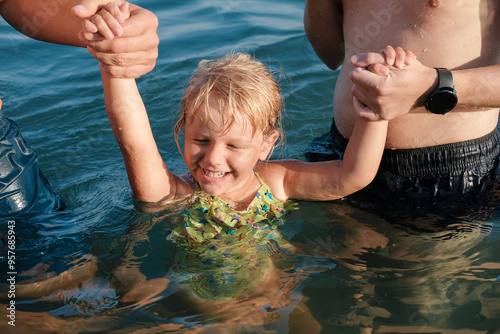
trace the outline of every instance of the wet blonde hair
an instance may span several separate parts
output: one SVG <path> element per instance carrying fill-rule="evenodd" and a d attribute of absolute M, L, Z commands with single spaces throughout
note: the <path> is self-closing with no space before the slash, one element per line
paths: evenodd
<path fill-rule="evenodd" d="M 203 125 L 211 126 L 213 130 L 223 134 L 228 132 L 233 124 L 248 125 L 253 126 L 253 135 L 261 130 L 265 138 L 277 129 L 282 138 L 281 121 L 281 90 L 271 74 L 261 62 L 257 61 L 247 54 L 243 53 L 235 53 L 213 60 L 203 60 L 198 64 L 198 68 L 191 78 L 181 102 L 181 113 L 174 129 L 175 139 L 179 147 L 178 138 L 185 125 L 193 121 L 195 117 L 202 117 L 197 111 L 204 104 L 207 117 L 202 118 Z M 214 114 L 219 112 L 222 119 L 222 124 L 216 124 Z M 216 105 L 218 110 L 212 107 Z"/>

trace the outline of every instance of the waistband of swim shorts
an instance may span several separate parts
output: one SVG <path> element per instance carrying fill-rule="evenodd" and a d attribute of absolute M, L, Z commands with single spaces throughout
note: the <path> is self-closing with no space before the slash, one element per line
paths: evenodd
<path fill-rule="evenodd" d="M 409 149 L 385 149 L 380 167 L 380 170 L 386 170 L 405 177 L 417 175 L 453 173 L 459 171 L 488 163 L 497 157 L 499 153 L 499 137 L 497 129 L 482 137 L 476 139 L 465 141 L 428 147 Z M 346 148 L 348 141 L 338 130 L 333 121 L 331 128 L 332 143 L 335 149 L 344 152 Z"/>

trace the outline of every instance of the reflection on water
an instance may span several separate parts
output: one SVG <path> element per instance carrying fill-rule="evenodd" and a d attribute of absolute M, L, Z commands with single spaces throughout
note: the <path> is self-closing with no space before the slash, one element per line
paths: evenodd
<path fill-rule="evenodd" d="M 493 225 L 484 220 L 468 221 L 459 221 L 435 232 L 420 232 L 424 227 L 432 225 L 437 217 L 421 217 L 403 225 L 391 224 L 374 215 L 368 214 L 345 205 L 328 205 L 325 209 L 326 214 L 332 218 L 330 223 L 319 222 L 314 228 L 323 230 L 320 236 L 312 239 L 317 246 L 315 252 L 328 254 L 338 262 L 337 270 L 327 273 L 317 284 L 309 284 L 301 292 L 310 298 L 309 306 L 314 316 L 317 311 L 324 330 L 356 333 L 362 328 L 373 328 L 378 333 L 408 332 L 455 333 L 460 329 L 468 329 L 464 332 L 487 331 L 500 325 L 500 312 L 498 276 L 500 272 L 500 264 L 487 256 L 479 246 L 491 231 Z M 314 298 L 321 298 L 328 305 L 314 304 Z"/>
<path fill-rule="evenodd" d="M 48 253 L 45 260 L 39 258 L 25 264 L 23 282 L 17 282 L 16 311 L 18 329 L 75 332 L 131 332 L 139 328 L 153 328 L 157 331 L 198 332 L 208 328 L 233 332 L 322 333 L 356 333 L 373 330 L 378 333 L 410 332 L 421 333 L 456 333 L 460 329 L 485 333 L 500 326 L 500 286 L 498 281 L 500 267 L 490 245 L 484 242 L 491 232 L 493 222 L 462 219 L 437 231 L 423 231 L 422 226 L 431 226 L 437 217 L 425 217 L 413 220 L 414 228 L 408 223 L 397 225 L 372 214 L 356 209 L 344 202 L 326 203 L 301 202 L 298 209 L 286 216 L 280 231 L 287 240 L 273 241 L 262 249 L 271 261 L 266 272 L 249 292 L 237 298 L 214 299 L 200 296 L 189 290 L 172 270 L 179 247 L 165 237 L 172 226 L 183 222 L 182 213 L 141 214 L 122 210 L 123 221 L 97 228 L 82 241 L 82 230 L 76 229 L 61 233 L 76 243 L 70 246 L 65 238 L 55 241 L 47 234 L 63 221 L 73 221 L 74 217 L 67 214 L 46 217 L 45 228 L 32 228 L 22 232 L 25 236 L 42 241 L 36 245 L 19 244 L 19 252 Z M 74 249 L 61 258 L 56 256 L 62 249 Z M 64 262 L 65 267 L 53 268 L 53 262 Z M 3 293 L 2 304 L 8 304 L 8 297 Z M 9 329 L 3 322 L 0 328 Z M 128 226 L 121 230 L 116 226 Z"/>

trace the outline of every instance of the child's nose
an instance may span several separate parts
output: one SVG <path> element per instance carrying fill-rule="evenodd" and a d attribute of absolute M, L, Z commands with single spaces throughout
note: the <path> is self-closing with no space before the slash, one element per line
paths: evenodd
<path fill-rule="evenodd" d="M 207 150 L 204 157 L 206 162 L 213 166 L 220 165 L 223 158 L 223 148 L 218 145 L 210 145 Z"/>

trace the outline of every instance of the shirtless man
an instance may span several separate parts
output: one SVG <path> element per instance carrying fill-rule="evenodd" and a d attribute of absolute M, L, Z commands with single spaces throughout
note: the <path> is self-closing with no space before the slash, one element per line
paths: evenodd
<path fill-rule="evenodd" d="M 500 2 L 491 0 L 452 1 L 448 0 L 307 0 L 304 19 L 306 34 L 320 59 L 333 70 L 342 65 L 334 93 L 334 121 L 331 134 L 334 147 L 341 152 L 353 129 L 355 114 L 352 102 L 352 94 L 383 118 L 388 114 L 411 112 L 390 122 L 384 157 L 378 176 L 368 188 L 355 196 L 370 196 L 359 199 L 365 203 L 374 201 L 374 208 L 387 203 L 389 210 L 396 210 L 384 195 L 392 194 L 399 204 L 410 205 L 410 209 L 421 208 L 423 201 L 431 206 L 448 198 L 454 201 L 460 193 L 483 193 L 494 184 L 498 160 L 498 135 L 496 130 L 500 104 L 500 43 Z M 428 111 L 425 104 L 438 86 L 438 67 L 450 69 L 459 104 L 444 115 L 440 115 L 453 106 L 453 101 L 439 100 L 441 108 Z M 386 55 L 377 53 L 388 45 L 397 46 L 413 52 L 419 59 L 409 66 L 384 72 L 376 65 L 387 60 L 387 64 L 397 66 L 401 59 L 394 60 L 393 48 L 386 48 Z"/>
<path fill-rule="evenodd" d="M 158 52 L 158 37 L 156 32 L 158 21 L 153 13 L 135 5 L 131 5 L 131 16 L 117 34 L 120 38 L 106 39 L 97 34 L 79 32 L 84 30 L 97 31 L 92 29 L 92 23 L 84 18 L 94 15 L 100 5 L 108 2 L 101 0 L 0 0 L 0 14 L 7 22 L 26 36 L 47 42 L 84 47 L 89 47 L 89 51 L 101 62 L 103 69 L 115 77 L 137 77 L 146 73 L 154 68 Z M 64 204 L 60 197 L 52 190 L 48 182 L 40 170 L 36 155 L 26 144 L 14 122 L 6 118 L 0 110 L 0 216 L 23 212 L 41 212 L 62 209 Z M 0 109 L 3 105 L 0 98 Z"/>

